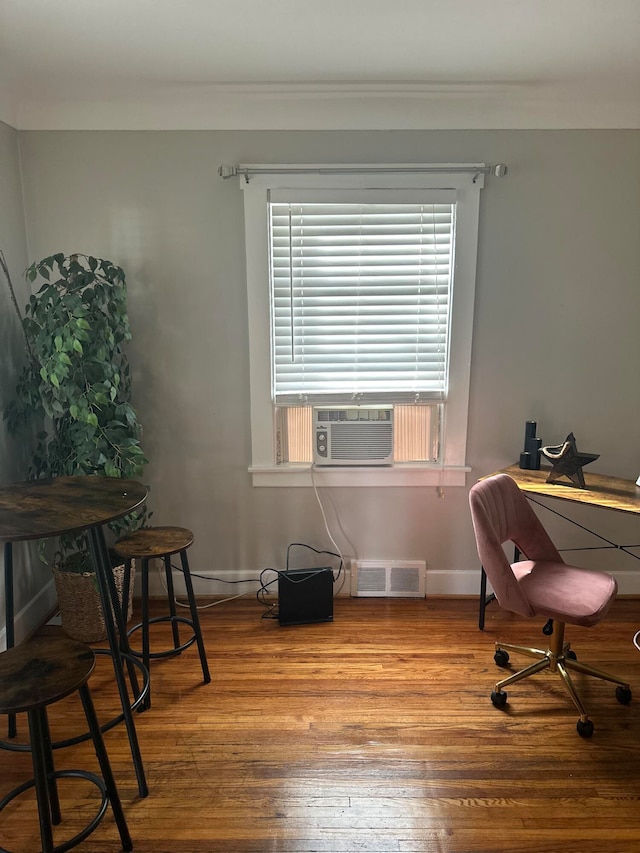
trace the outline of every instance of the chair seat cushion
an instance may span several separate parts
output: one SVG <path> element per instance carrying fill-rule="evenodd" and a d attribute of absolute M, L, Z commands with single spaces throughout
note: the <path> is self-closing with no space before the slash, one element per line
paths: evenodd
<path fill-rule="evenodd" d="M 525 595 L 537 615 L 572 624 L 588 627 L 597 624 L 606 614 L 616 595 L 617 583 L 614 577 L 608 573 L 572 566 L 562 562 L 532 561 L 522 561 L 514 564 L 512 568 Z"/>

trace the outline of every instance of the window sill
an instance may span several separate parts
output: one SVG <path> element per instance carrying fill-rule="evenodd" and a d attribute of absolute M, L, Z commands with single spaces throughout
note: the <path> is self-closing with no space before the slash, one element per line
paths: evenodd
<path fill-rule="evenodd" d="M 421 487 L 428 486 L 445 487 L 466 485 L 466 474 L 472 469 L 467 466 L 450 466 L 442 467 L 411 463 L 388 466 L 361 466 L 317 467 L 303 463 L 264 467 L 249 467 L 254 487 L 310 487 L 314 485 L 322 487 Z"/>

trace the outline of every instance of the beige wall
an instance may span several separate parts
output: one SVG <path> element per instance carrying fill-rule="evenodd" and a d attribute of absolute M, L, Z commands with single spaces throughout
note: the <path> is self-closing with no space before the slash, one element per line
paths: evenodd
<path fill-rule="evenodd" d="M 0 122 L 0 247 L 8 264 L 18 303 L 21 309 L 28 298 L 29 291 L 23 275 L 27 262 L 26 240 L 20 174 L 18 132 Z M 15 548 L 15 608 L 17 617 L 16 632 L 18 639 L 25 634 L 38 618 L 48 611 L 53 602 L 50 571 L 36 559 L 32 548 L 18 544 Z M 24 344 L 17 315 L 11 301 L 9 289 L 4 274 L 0 270 L 0 411 L 4 412 L 6 404 L 13 394 L 17 377 L 24 359 Z M 0 484 L 3 485 L 25 477 L 28 454 L 24 444 L 15 442 L 7 433 L 4 422 L 0 420 Z M 4 647 L 5 603 L 3 582 L 0 591 L 0 649 Z M 0 567 L 3 563 L 3 557 L 0 553 Z"/>
<path fill-rule="evenodd" d="M 252 489 L 248 473 L 250 438 L 242 195 L 235 180 L 219 180 L 216 169 L 222 162 L 506 162 L 511 170 L 504 180 L 489 179 L 482 195 L 477 293 L 471 381 L 468 486 L 479 476 L 518 458 L 526 419 L 535 419 L 544 443 L 558 443 L 573 429 L 581 449 L 602 454 L 591 470 L 636 478 L 640 472 L 638 369 L 640 365 L 640 133 L 636 131 L 178 132 L 31 132 L 20 133 L 30 262 L 55 251 L 81 251 L 114 259 L 128 272 L 135 402 L 144 428 L 154 522 L 189 526 L 195 533 L 193 570 L 239 577 L 255 576 L 264 566 L 283 568 L 287 544 L 294 541 L 332 549 L 312 489 Z M 345 555 L 367 558 L 426 559 L 429 569 L 428 591 L 475 592 L 478 568 L 467 507 L 467 488 L 450 488 L 439 498 L 436 489 L 338 489 L 321 491 L 331 531 Z M 205 582 L 202 590 L 224 591 Z"/>

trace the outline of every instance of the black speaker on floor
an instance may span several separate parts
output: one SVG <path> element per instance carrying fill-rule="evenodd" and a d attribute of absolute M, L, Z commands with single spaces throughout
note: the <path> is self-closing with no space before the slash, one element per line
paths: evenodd
<path fill-rule="evenodd" d="M 333 622 L 333 572 L 329 567 L 311 569 L 289 569 L 278 574 L 278 618 L 281 625 L 296 625 L 320 622 Z"/>

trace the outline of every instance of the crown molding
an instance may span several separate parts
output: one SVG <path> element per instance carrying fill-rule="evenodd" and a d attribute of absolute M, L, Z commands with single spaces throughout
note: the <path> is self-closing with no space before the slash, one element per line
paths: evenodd
<path fill-rule="evenodd" d="M 640 128 L 640 93 L 572 88 L 533 83 L 402 83 L 268 84 L 194 84 L 121 94 L 92 96 L 79 92 L 72 98 L 25 99 L 18 103 L 15 98 L 0 98 L 0 119 L 19 130 L 399 130 L 422 129 L 569 129 Z"/>

